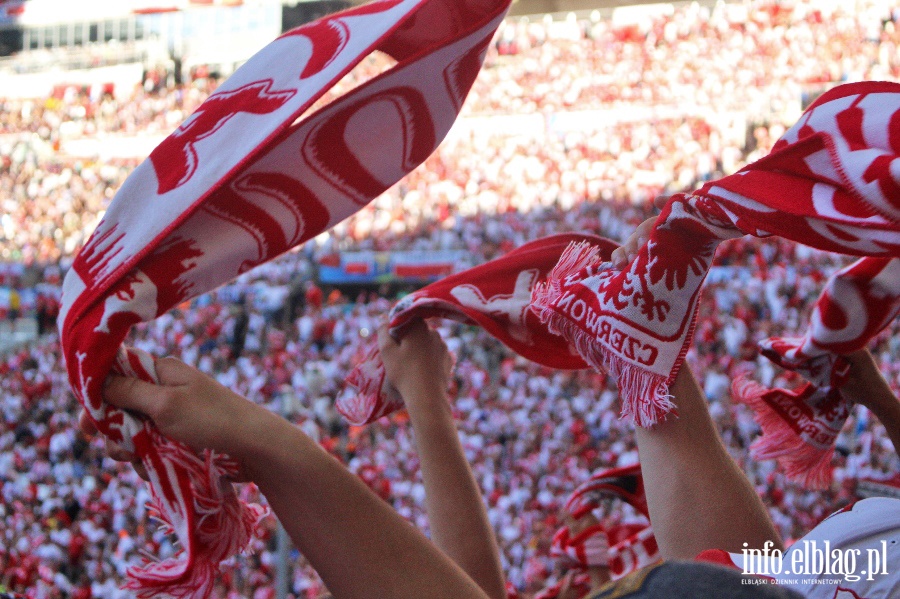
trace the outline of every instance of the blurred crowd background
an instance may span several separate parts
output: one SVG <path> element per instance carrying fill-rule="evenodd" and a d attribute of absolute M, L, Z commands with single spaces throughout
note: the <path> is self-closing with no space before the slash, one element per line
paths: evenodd
<path fill-rule="evenodd" d="M 128 342 L 157 356 L 174 355 L 299 424 L 410 521 L 426 529 L 422 485 L 408 423 L 401 413 L 364 428 L 349 427 L 333 409 L 345 375 L 367 347 L 390 306 L 413 283 L 387 280 L 375 285 L 335 285 L 321 279 L 322 268 L 350 252 L 465 252 L 469 265 L 492 259 L 527 241 L 557 232 L 585 231 L 620 240 L 652 213 L 655 196 L 685 190 L 761 157 L 815 96 L 836 83 L 869 79 L 900 80 L 900 10 L 858 1 L 822 9 L 816 1 L 673 6 L 631 23 L 599 16 L 509 18 L 500 28 L 456 130 L 427 162 L 357 215 L 300 248 L 131 332 Z M 129 564 L 140 562 L 144 548 L 162 556 L 175 550 L 143 508 L 149 494 L 131 468 L 106 458 L 102 443 L 77 433 L 78 405 L 68 388 L 55 325 L 62 277 L 137 160 L 129 157 L 95 159 L 67 151 L 83 139 L 168 134 L 217 87 L 216 75 L 200 71 L 178 86 L 156 72 L 125 96 L 73 88 L 46 98 L 0 99 L 0 584 L 0 589 L 38 599 L 133 597 L 119 588 Z M 464 447 L 483 490 L 511 585 L 525 598 L 558 579 L 561 572 L 548 553 L 567 495 L 596 469 L 634 464 L 638 458 L 630 427 L 618 419 L 616 386 L 600 373 L 551 371 L 521 359 L 478 329 L 447 323 L 440 329 L 458 358 L 452 390 Z M 815 494 L 787 482 L 771 463 L 750 460 L 747 448 L 759 432 L 748 410 L 731 402 L 730 380 L 742 372 L 768 385 L 795 386 L 799 381 L 758 356 L 757 340 L 800 332 L 824 280 L 849 259 L 777 240 L 742 240 L 722 246 L 704 292 L 694 347 L 689 355 L 730 451 L 749 475 L 786 540 L 799 537 L 826 515 L 860 495 L 860 480 L 886 478 L 898 470 L 898 460 L 880 426 L 864 408 L 857 408 L 839 439 L 833 487 Z M 227 562 L 215 597 L 274 597 L 275 523 L 271 519 L 253 554 Z M 900 335 L 895 324 L 878 338 L 873 350 L 892 386 L 900 388 Z M 292 553 L 291 594 L 298 599 L 318 599 L 326 591 L 300 554 Z M 388 60 L 369 59 L 340 84 L 342 90 L 382 70 Z M 257 490 L 248 484 L 240 492 L 256 500 Z"/>

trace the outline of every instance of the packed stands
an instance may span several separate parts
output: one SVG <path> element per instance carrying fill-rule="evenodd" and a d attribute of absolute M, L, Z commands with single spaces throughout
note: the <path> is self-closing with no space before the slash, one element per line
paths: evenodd
<path fill-rule="evenodd" d="M 407 422 L 402 413 L 366 428 L 349 427 L 333 409 L 347 371 L 367 346 L 397 289 L 330 290 L 314 282 L 322 259 L 347 251 L 464 250 L 477 262 L 493 258 L 531 239 L 561 231 L 588 231 L 619 239 L 650 214 L 651 199 L 734 170 L 765 153 L 808 98 L 839 80 L 900 79 L 898 11 L 824 12 L 809 2 L 678 7 L 646 24 L 616 23 L 607 19 L 510 19 L 498 35 L 457 132 L 419 169 L 359 214 L 304 247 L 133 331 L 128 343 L 157 355 L 176 355 L 244 395 L 286 415 L 347 464 L 409 520 L 424 528 L 423 488 Z M 13 293 L 22 318 L 42 319 L 37 340 L 0 357 L 0 511 L 0 589 L 35 598 L 131 598 L 117 587 L 146 546 L 163 555 L 176 550 L 143 509 L 148 494 L 132 468 L 106 458 L 101 440 L 86 440 L 76 433 L 78 406 L 69 389 L 52 323 L 61 276 L 135 163 L 133 157 L 103 161 L 66 154 L 71 140 L 168 133 L 216 87 L 215 79 L 202 78 L 180 87 L 142 85 L 128 100 L 71 89 L 59 97 L 0 101 L 0 333 L 14 328 Z M 457 357 L 454 390 L 462 440 L 489 507 L 510 582 L 526 597 L 559 578 L 548 548 L 567 494 L 598 468 L 627 465 L 638 460 L 632 433 L 619 419 L 615 385 L 597 372 L 555 372 L 526 363 L 479 330 L 448 323 L 441 329 Z M 765 499 L 784 538 L 798 538 L 824 516 L 857 496 L 857 481 L 897 471 L 897 458 L 875 419 L 859 407 L 843 432 L 835 462 L 835 485 L 825 493 L 811 493 L 786 481 L 771 463 L 754 463 L 746 450 L 759 431 L 746 408 L 731 404 L 729 381 L 736 372 L 747 372 L 765 384 L 797 385 L 797 379 L 757 356 L 755 342 L 768 336 L 800 331 L 821 283 L 847 259 L 778 241 L 743 240 L 724 245 L 706 287 L 691 362 L 695 367 L 727 445 Z M 269 534 L 257 540 L 254 554 L 227 563 L 216 597 L 274 597 L 275 521 L 269 521 Z M 900 388 L 897 324 L 884 333 L 873 350 L 892 386 Z M 300 555 L 293 553 L 291 591 L 296 598 L 321 598 L 326 591 Z M 384 66 L 374 60 L 363 65 L 363 78 Z"/>

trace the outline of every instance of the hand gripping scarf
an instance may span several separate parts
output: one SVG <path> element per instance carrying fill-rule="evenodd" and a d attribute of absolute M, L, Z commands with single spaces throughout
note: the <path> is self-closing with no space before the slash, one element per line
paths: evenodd
<path fill-rule="evenodd" d="M 837 437 L 850 413 L 852 402 L 842 394 L 840 388 L 846 377 L 848 364 L 844 356 L 862 348 L 895 318 L 900 308 L 900 259 L 864 258 L 838 272 L 830 279 L 814 307 L 806 334 L 801 338 L 770 338 L 760 343 L 762 353 L 781 367 L 800 373 L 808 382 L 796 390 L 766 389 L 749 379 L 737 379 L 733 386 L 733 397 L 754 408 L 763 435 L 751 445 L 751 455 L 757 459 L 776 459 L 788 477 L 812 488 L 826 488 L 832 481 L 831 461 Z"/>
<path fill-rule="evenodd" d="M 163 438 L 148 422 L 103 403 L 102 385 L 111 369 L 153 380 L 152 359 L 120 347 L 131 325 L 156 318 L 174 306 L 211 289 L 317 235 L 358 210 L 426 159 L 449 130 L 480 68 L 485 51 L 509 4 L 505 1 L 383 0 L 339 13 L 289 31 L 249 59 L 129 176 L 65 278 L 60 328 L 68 373 L 73 391 L 99 430 L 108 438 L 135 452 L 146 467 L 156 508 L 177 536 L 182 550 L 176 557 L 130 569 L 127 586 L 143 598 L 162 593 L 177 597 L 204 597 L 210 592 L 217 564 L 241 546 L 259 512 L 241 504 L 225 479 L 227 464 L 212 454 L 193 455 L 185 446 Z M 302 120 L 295 119 L 365 56 L 378 49 L 398 60 L 397 65 Z"/>
<path fill-rule="evenodd" d="M 390 333 L 395 338 L 402 338 L 405 328 L 417 319 L 444 318 L 480 326 L 518 354 L 539 364 L 558 369 L 583 369 L 589 367 L 573 350 L 565 338 L 549 333 L 529 308 L 532 290 L 537 283 L 545 278 L 569 243 L 590 243 L 607 258 L 617 246 L 613 241 L 589 235 L 567 233 L 546 237 L 527 243 L 499 258 L 442 279 L 404 297 L 391 310 L 389 320 Z M 347 376 L 347 384 L 356 391 L 340 396 L 335 407 L 351 424 L 360 425 L 370 423 L 403 407 L 402 399 L 386 380 L 384 368 L 377 345 L 373 345 Z"/>
<path fill-rule="evenodd" d="M 900 115 L 900 83 L 865 82 L 838 86 L 822 95 L 776 144 L 770 154 L 733 175 L 708 183 L 692 194 L 677 194 L 670 199 L 636 258 L 621 271 L 603 260 L 586 244 L 574 245 L 564 254 L 546 282 L 535 287 L 532 306 L 549 329 L 570 339 L 587 362 L 617 378 L 624 414 L 641 427 L 651 426 L 674 408 L 667 391 L 682 364 L 694 330 L 700 290 L 719 242 L 747 234 L 762 237 L 776 235 L 827 251 L 873 257 L 900 257 Z"/>

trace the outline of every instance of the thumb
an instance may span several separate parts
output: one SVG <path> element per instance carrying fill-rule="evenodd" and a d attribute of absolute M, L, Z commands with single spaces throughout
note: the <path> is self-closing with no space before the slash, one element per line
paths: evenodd
<path fill-rule="evenodd" d="M 78 426 L 82 433 L 88 436 L 94 436 L 98 431 L 96 427 L 91 420 L 86 410 L 82 410 L 79 417 Z"/>
<path fill-rule="evenodd" d="M 155 364 L 156 373 L 161 385 L 170 386 L 176 386 L 189 385 L 195 378 L 197 374 L 197 370 L 180 360 L 170 356 L 158 359 Z"/>
<path fill-rule="evenodd" d="M 385 321 L 377 330 L 377 340 L 380 352 L 385 353 L 389 352 L 393 348 L 398 345 L 397 341 L 393 339 L 389 332 L 389 325 Z"/>
<path fill-rule="evenodd" d="M 154 417 L 154 407 L 159 406 L 168 390 L 158 385 L 132 377 L 127 377 L 111 373 L 107 378 L 104 389 L 104 399 L 113 406 L 142 413 L 152 418 Z"/>
<path fill-rule="evenodd" d="M 402 344 L 403 339 L 409 338 L 414 340 L 423 336 L 427 336 L 430 330 L 431 330 L 427 323 L 422 318 L 415 318 L 407 323 L 401 330 L 401 336 L 399 340 Z"/>

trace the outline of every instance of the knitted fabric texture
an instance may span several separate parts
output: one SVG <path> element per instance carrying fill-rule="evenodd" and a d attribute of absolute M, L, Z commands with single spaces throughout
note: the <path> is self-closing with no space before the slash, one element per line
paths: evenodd
<path fill-rule="evenodd" d="M 900 256 L 900 181 L 896 175 L 900 157 L 900 128 L 895 127 L 900 110 L 900 84 L 865 81 L 836 87 L 822 95 L 774 146 L 770 154 L 730 176 L 708 183 L 694 193 L 673 195 L 656 222 L 648 240 L 631 263 L 620 270 L 598 257 L 588 246 L 572 246 L 546 282 L 534 288 L 533 308 L 550 330 L 568 338 L 587 362 L 617 378 L 624 414 L 640 426 L 649 427 L 674 409 L 668 391 L 682 364 L 693 334 L 700 291 L 718 243 L 748 234 L 760 237 L 776 235 L 827 251 L 884 258 Z"/>
<path fill-rule="evenodd" d="M 807 331 L 802 338 L 770 338 L 760 343 L 761 352 L 778 365 L 801 374 L 808 382 L 795 390 L 765 388 L 748 379 L 737 379 L 733 385 L 733 398 L 752 407 L 763 434 L 751 447 L 751 455 L 757 459 L 775 459 L 791 479 L 811 488 L 826 488 L 832 481 L 831 461 L 837 437 L 850 414 L 852 402 L 842 394 L 840 388 L 847 373 L 848 364 L 844 356 L 862 348 L 895 318 L 900 308 L 900 259 L 864 258 L 836 273 L 827 283 L 812 312 Z"/>
<path fill-rule="evenodd" d="M 544 279 L 570 243 L 589 243 L 607 258 L 618 244 L 595 236 L 569 233 L 550 236 L 527 243 L 499 258 L 437 281 L 403 298 L 391 310 L 389 323 L 391 336 L 401 339 L 405 327 L 417 319 L 444 318 L 479 326 L 520 355 L 532 361 L 552 368 L 567 369 L 581 369 L 589 367 L 564 337 L 550 333 L 529 308 L 532 290 L 537 283 Z M 347 381 L 352 390 L 339 398 L 336 407 L 352 424 L 363 425 L 403 407 L 402 399 L 386 380 L 384 368 L 377 346 L 373 345 L 347 377 Z"/>
<path fill-rule="evenodd" d="M 661 560 L 651 526 L 641 523 L 625 523 L 608 526 L 599 523 L 586 526 L 576 534 L 572 533 L 569 525 L 562 526 L 554 536 L 550 554 L 563 561 L 570 567 L 586 568 L 604 566 L 609 568 L 611 579 L 616 580 L 636 570 Z M 636 464 L 631 466 L 596 472 L 570 495 L 564 508 L 574 520 L 578 521 L 592 514 L 597 520 L 604 520 L 603 507 L 614 501 L 624 501 L 649 519 L 649 514 L 640 465 Z"/>
<path fill-rule="evenodd" d="M 65 278 L 60 328 L 69 378 L 73 391 L 100 432 L 139 456 L 149 475 L 155 509 L 176 535 L 182 551 L 174 558 L 129 569 L 129 586 L 139 596 L 205 597 L 210 593 L 216 566 L 244 545 L 260 511 L 241 504 L 229 488 L 227 460 L 207 453 L 196 455 L 183 445 L 164 439 L 152 424 L 103 402 L 102 384 L 118 359 L 120 369 L 153 381 L 152 360 L 120 347 L 131 325 L 153 319 L 182 302 L 206 292 L 322 232 L 356 212 L 426 159 L 450 129 L 480 68 L 487 47 L 509 4 L 505 1 L 383 0 L 337 13 L 285 33 L 245 63 L 129 176 Z M 299 121 L 298 117 L 367 55 L 378 49 L 397 60 L 396 65 Z"/>

